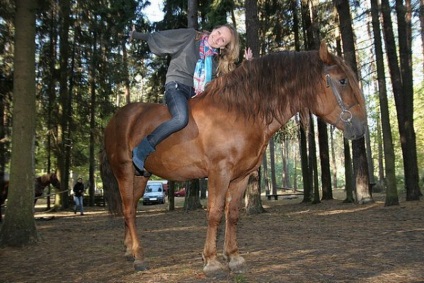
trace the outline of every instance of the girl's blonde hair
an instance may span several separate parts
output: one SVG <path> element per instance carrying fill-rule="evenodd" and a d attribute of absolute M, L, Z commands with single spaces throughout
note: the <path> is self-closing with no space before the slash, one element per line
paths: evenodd
<path fill-rule="evenodd" d="M 225 47 L 221 49 L 218 57 L 217 76 L 225 74 L 237 68 L 235 63 L 239 60 L 240 46 L 240 42 L 238 33 L 236 29 L 231 24 L 225 24 L 220 26 L 215 27 L 215 29 L 222 27 L 227 27 L 230 31 L 232 35 L 232 40 Z"/>

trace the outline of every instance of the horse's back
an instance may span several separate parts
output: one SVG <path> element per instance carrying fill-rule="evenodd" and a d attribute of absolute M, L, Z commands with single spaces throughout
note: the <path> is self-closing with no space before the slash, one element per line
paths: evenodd
<path fill-rule="evenodd" d="M 139 103 L 131 103 L 124 106 L 116 112 L 109 122 L 105 130 L 105 140 L 104 140 L 106 149 L 118 147 L 121 148 L 123 147 L 130 148 L 134 147 L 139 141 L 149 133 L 163 121 L 164 121 L 170 117 L 168 112 L 165 106 L 160 104 L 146 103 L 137 102 Z"/>

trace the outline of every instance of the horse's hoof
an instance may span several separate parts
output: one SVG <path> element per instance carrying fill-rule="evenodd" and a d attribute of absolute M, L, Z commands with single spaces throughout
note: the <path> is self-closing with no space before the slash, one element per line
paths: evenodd
<path fill-rule="evenodd" d="M 130 251 L 129 253 L 125 253 L 125 255 L 124 255 L 126 260 L 129 261 L 134 261 L 134 257 L 132 253 Z"/>
<path fill-rule="evenodd" d="M 246 262 L 244 258 L 240 256 L 232 257 L 228 264 L 229 268 L 230 268 L 231 272 L 236 273 L 238 274 L 247 272 L 247 266 Z"/>
<path fill-rule="evenodd" d="M 221 278 L 226 277 L 228 274 L 225 270 L 224 266 L 218 261 L 216 260 L 211 260 L 204 266 L 203 270 L 204 274 L 208 277 Z"/>
<path fill-rule="evenodd" d="M 135 272 L 136 271 L 144 271 L 148 269 L 148 266 L 145 261 L 141 260 L 135 260 L 133 265 L 134 265 Z"/>

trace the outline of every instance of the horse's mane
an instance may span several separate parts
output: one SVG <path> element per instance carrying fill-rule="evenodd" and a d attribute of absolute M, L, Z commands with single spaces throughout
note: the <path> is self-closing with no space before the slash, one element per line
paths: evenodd
<path fill-rule="evenodd" d="M 314 101 L 310 96 L 316 93 L 315 89 L 317 85 L 322 79 L 323 62 L 320 59 L 317 51 L 305 51 L 301 52 L 287 51 L 283 52 L 273 53 L 259 58 L 244 61 L 238 68 L 231 72 L 214 80 L 208 84 L 204 93 L 203 98 L 209 97 L 217 103 L 248 118 L 258 118 L 263 119 L 269 124 L 273 118 L 281 117 L 285 109 L 280 105 L 287 105 L 291 108 L 292 112 L 298 110 L 299 103 L 308 109 Z"/>

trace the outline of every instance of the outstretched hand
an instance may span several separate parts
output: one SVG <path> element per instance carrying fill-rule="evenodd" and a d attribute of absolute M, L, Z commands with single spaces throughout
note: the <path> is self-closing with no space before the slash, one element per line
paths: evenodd
<path fill-rule="evenodd" d="M 246 47 L 244 54 L 244 58 L 247 60 L 251 60 L 253 58 L 253 54 L 249 46 L 247 49 Z"/>
<path fill-rule="evenodd" d="M 132 25 L 132 31 L 130 33 L 129 41 L 132 41 L 133 37 L 133 33 L 136 31 L 135 26 L 136 25 Z"/>

